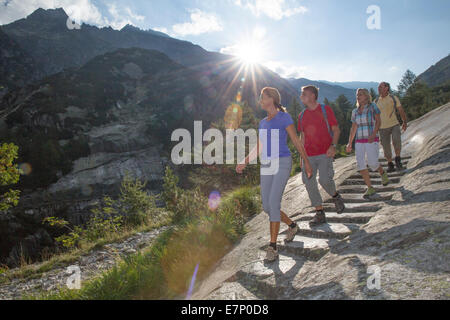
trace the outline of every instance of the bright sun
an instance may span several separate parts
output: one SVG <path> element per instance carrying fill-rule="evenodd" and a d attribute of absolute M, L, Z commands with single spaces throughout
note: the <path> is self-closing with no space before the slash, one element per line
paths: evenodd
<path fill-rule="evenodd" d="M 249 65 L 253 65 L 262 62 L 262 51 L 261 47 L 254 43 L 250 43 L 246 44 L 242 44 L 238 46 L 236 54 L 237 56 L 244 64 Z"/>

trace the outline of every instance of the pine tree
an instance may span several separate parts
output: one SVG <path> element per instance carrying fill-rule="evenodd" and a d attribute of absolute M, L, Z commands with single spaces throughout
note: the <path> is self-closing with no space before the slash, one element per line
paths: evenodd
<path fill-rule="evenodd" d="M 291 102 L 288 108 L 288 111 L 294 121 L 294 124 L 297 129 L 297 127 L 299 114 L 301 113 L 303 109 L 301 105 L 298 100 L 294 97 Z"/>
<path fill-rule="evenodd" d="M 378 97 L 377 93 L 376 92 L 373 88 L 369 88 L 371 89 L 369 91 L 372 98 L 372 101 L 375 101 Z"/>
<path fill-rule="evenodd" d="M 340 95 L 335 102 L 331 104 L 336 116 L 337 121 L 338 121 L 341 132 L 339 140 L 339 144 L 346 144 L 350 130 L 351 124 L 351 114 L 353 107 L 350 101 L 346 97 L 345 95 Z"/>
<path fill-rule="evenodd" d="M 399 95 L 403 97 L 406 93 L 409 88 L 414 83 L 416 79 L 416 75 L 410 70 L 408 69 L 403 76 L 398 86 L 398 91 Z"/>

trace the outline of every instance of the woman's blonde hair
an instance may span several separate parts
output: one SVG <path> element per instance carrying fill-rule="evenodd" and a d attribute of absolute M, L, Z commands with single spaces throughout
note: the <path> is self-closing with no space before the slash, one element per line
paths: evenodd
<path fill-rule="evenodd" d="M 368 99 L 368 104 L 369 106 L 372 102 L 372 97 L 370 93 L 367 89 L 363 88 L 359 88 L 358 90 L 357 88 L 356 95 L 357 98 L 358 92 L 360 92 L 360 91 L 364 93 Z M 359 107 L 360 107 L 358 100 L 356 98 L 356 106 Z"/>
<path fill-rule="evenodd" d="M 266 87 L 261 90 L 261 95 L 264 94 L 273 99 L 273 102 L 276 108 L 281 111 L 283 112 L 287 112 L 286 108 L 285 107 L 281 105 L 281 96 L 279 92 L 276 88 L 268 87 Z"/>

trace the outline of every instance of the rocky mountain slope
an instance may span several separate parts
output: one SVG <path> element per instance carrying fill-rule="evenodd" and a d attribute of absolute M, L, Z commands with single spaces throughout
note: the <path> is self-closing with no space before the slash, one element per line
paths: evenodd
<path fill-rule="evenodd" d="M 258 67 L 258 71 L 254 75 L 248 70 L 241 69 L 241 65 L 231 56 L 205 50 L 199 46 L 186 41 L 178 40 L 156 32 L 144 31 L 131 26 L 126 26 L 119 31 L 109 27 L 100 28 L 84 24 L 78 29 L 67 29 L 67 22 L 68 16 L 63 9 L 38 9 L 27 17 L 1 27 L 4 33 L 12 39 L 43 68 L 45 75 L 50 75 L 71 67 L 80 67 L 96 56 L 122 48 L 134 47 L 159 51 L 165 54 L 174 61 L 192 69 L 203 72 L 206 77 L 217 75 L 216 89 L 221 104 L 233 101 L 239 88 L 243 84 L 242 97 L 253 106 L 260 93 L 255 90 L 269 84 L 280 89 L 283 99 L 283 103 L 287 105 L 297 93 L 288 82 L 277 74 L 263 67 Z M 239 80 L 247 78 L 243 83 Z"/>
<path fill-rule="evenodd" d="M 434 65 L 432 66 L 423 73 L 416 78 L 425 82 L 428 86 L 432 87 L 444 84 L 446 82 L 450 79 L 450 54 L 448 56 L 442 59 Z"/>
<path fill-rule="evenodd" d="M 280 259 L 272 263 L 263 262 L 265 248 L 269 241 L 267 216 L 264 212 L 248 222 L 249 232 L 237 246 L 219 262 L 216 268 L 207 279 L 197 286 L 193 299 L 450 299 L 450 254 L 450 127 L 447 120 L 450 116 L 450 104 L 446 104 L 412 123 L 403 137 L 406 168 L 404 172 L 390 174 L 391 184 L 384 188 L 376 174 L 370 173 L 381 196 L 375 202 L 368 202 L 361 197 L 364 190 L 363 181 L 354 168 L 356 164 L 353 158 L 338 159 L 335 163 L 336 181 L 349 208 L 343 215 L 337 215 L 327 199 L 328 223 L 311 229 L 305 221 L 311 217 L 311 209 L 300 175 L 290 178 L 284 194 L 282 206 L 286 211 L 300 226 L 300 231 L 292 243 L 283 244 L 283 233 L 279 239 Z M 369 277 L 379 275 L 379 287 Z"/>
<path fill-rule="evenodd" d="M 342 82 L 333 82 L 325 80 L 318 80 L 321 82 L 339 86 L 346 88 L 355 90 L 359 88 L 373 89 L 376 92 L 378 92 L 378 87 L 379 83 L 377 82 L 354 81 Z"/>
<path fill-rule="evenodd" d="M 343 87 L 339 85 L 323 82 L 325 81 L 315 81 L 303 78 L 297 79 L 289 79 L 290 84 L 299 92 L 303 86 L 310 85 L 314 85 L 319 87 L 319 98 L 318 100 L 322 102 L 326 97 L 330 101 L 334 101 L 341 95 L 345 95 L 348 100 L 353 104 L 356 102 L 356 90 L 348 88 Z"/>
<path fill-rule="evenodd" d="M 39 67 L 31 56 L 24 51 L 16 42 L 3 32 L 0 30 L 0 98 L 8 91 L 21 87 L 43 76 L 41 72 L 40 73 Z"/>
<path fill-rule="evenodd" d="M 202 75 L 171 60 L 161 52 L 135 48 L 117 50 L 95 58 L 82 67 L 69 69 L 7 94 L 2 101 L 1 139 L 19 145 L 19 163 L 24 171 L 17 187 L 22 190 L 19 206 L 0 216 L 0 227 L 4 229 L 0 236 L 0 250 L 2 258 L 13 259 L 21 247 L 32 256 L 39 255 L 40 247 L 49 245 L 51 239 L 40 223 L 45 216 L 63 216 L 69 221 L 77 224 L 86 220 L 89 210 L 89 204 L 106 194 L 113 196 L 118 192 L 121 181 L 127 172 L 140 179 L 148 181 L 148 188 L 156 192 L 160 189 L 165 166 L 170 155 L 170 135 L 175 128 L 190 128 L 193 124 L 193 114 L 206 114 L 210 111 L 201 81 Z"/>

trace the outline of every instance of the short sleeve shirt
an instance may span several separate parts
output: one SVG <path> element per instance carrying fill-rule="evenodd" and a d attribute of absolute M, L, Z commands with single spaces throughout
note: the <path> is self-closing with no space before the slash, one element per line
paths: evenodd
<path fill-rule="evenodd" d="M 351 122 L 357 124 L 356 138 L 356 142 L 367 142 L 368 139 L 372 134 L 375 127 L 375 115 L 381 113 L 379 109 L 375 103 L 370 103 L 372 104 L 361 107 L 356 108 L 352 111 Z"/>
<path fill-rule="evenodd" d="M 261 159 L 268 160 L 281 157 L 287 157 L 291 155 L 289 148 L 287 144 L 287 138 L 288 134 L 286 128 L 294 123 L 292 118 L 289 114 L 285 112 L 279 111 L 274 118 L 269 121 L 268 122 L 267 117 L 260 121 L 259 128 L 259 138 L 262 143 L 262 150 Z M 278 149 L 277 147 L 275 144 L 278 144 Z"/>
<path fill-rule="evenodd" d="M 397 96 L 389 95 L 385 97 L 379 97 L 376 103 L 381 113 L 381 122 L 380 129 L 390 128 L 394 126 L 399 124 L 396 114 L 396 110 L 394 108 L 394 99 L 395 99 L 397 107 L 401 106 L 401 102 Z"/>

